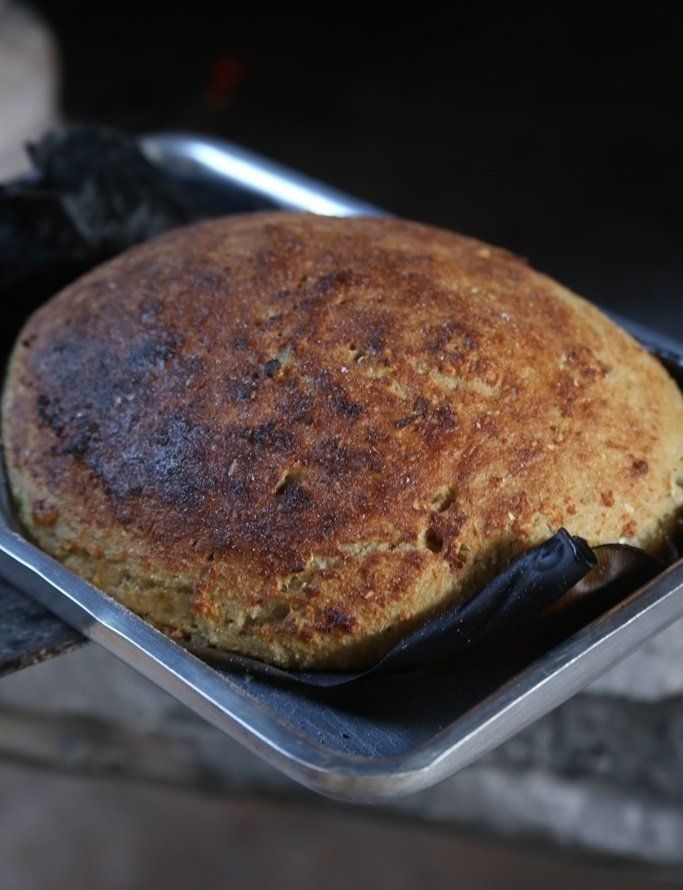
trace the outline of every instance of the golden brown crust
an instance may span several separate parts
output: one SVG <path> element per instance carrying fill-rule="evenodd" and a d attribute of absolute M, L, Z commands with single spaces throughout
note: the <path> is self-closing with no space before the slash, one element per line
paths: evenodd
<path fill-rule="evenodd" d="M 290 666 L 349 667 L 369 662 L 409 628 L 443 604 L 470 593 L 519 553 L 564 526 L 594 544 L 621 539 L 651 547 L 682 497 L 683 405 L 680 393 L 660 365 L 596 309 L 502 250 L 422 225 L 392 220 L 345 220 L 272 213 L 226 218 L 175 231 L 125 253 L 74 283 L 31 317 L 16 345 L 5 393 L 3 433 L 11 481 L 23 523 L 40 545 L 153 621 L 192 638 Z"/>

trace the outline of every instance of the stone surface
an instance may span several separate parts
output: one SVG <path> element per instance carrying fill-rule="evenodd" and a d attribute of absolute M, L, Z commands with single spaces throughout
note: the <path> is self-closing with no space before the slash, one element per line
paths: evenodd
<path fill-rule="evenodd" d="M 36 663 L 80 645 L 84 642 L 80 634 L 25 596 L 0 579 L 0 614 L 3 618 L 0 622 L 0 676 Z"/>
<path fill-rule="evenodd" d="M 58 61 L 55 43 L 46 25 L 28 8 L 19 4 L 4 4 L 0 5 L 0 181 L 16 176 L 27 168 L 25 143 L 39 137 L 57 122 L 58 78 Z"/>
<path fill-rule="evenodd" d="M 683 620 L 679 620 L 656 636 L 646 641 L 638 650 L 596 681 L 591 687 L 591 691 L 622 696 L 632 699 L 643 700 L 657 700 L 673 696 L 683 695 Z"/>
<path fill-rule="evenodd" d="M 559 847 L 658 865 L 683 874 L 683 695 L 667 695 L 652 700 L 630 699 L 608 692 L 587 690 L 470 767 L 432 789 L 386 807 L 382 811 L 448 827 L 473 829 L 513 840 L 536 840 Z M 262 762 L 96 646 L 90 645 L 63 657 L 5 678 L 0 684 L 0 759 L 68 769 L 79 774 L 119 775 L 230 795 L 247 793 L 349 810 L 309 793 Z"/>
<path fill-rule="evenodd" d="M 506 890 L 574 890 L 578 884 L 596 890 L 643 890 L 675 886 L 626 868 L 581 862 L 524 845 L 503 844 L 457 832 L 427 830 L 413 822 L 346 810 L 312 808 L 293 802 L 274 806 L 272 801 L 229 798 L 124 781 L 53 774 L 0 764 L 0 855 L 3 890 L 113 890 L 128 886 L 140 890 L 182 890 L 189 887 L 257 887 L 266 890 L 295 890 L 318 886 L 330 890 L 413 890 L 417 887 L 445 890 L 455 887 L 478 890 L 504 886 Z"/>

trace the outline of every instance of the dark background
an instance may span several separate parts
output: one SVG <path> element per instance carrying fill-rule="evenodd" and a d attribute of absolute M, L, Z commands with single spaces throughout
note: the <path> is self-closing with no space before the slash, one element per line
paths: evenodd
<path fill-rule="evenodd" d="M 68 118 L 112 123 L 134 133 L 162 129 L 187 129 L 225 136 L 399 214 L 447 226 L 508 247 L 588 297 L 683 338 L 682 85 L 683 22 L 679 3 L 506 6 L 451 4 L 447 9 L 414 4 L 409 13 L 396 4 L 190 3 L 176 9 L 139 1 L 101 4 L 79 0 L 35 0 L 61 41 L 65 78 L 62 102 Z"/>

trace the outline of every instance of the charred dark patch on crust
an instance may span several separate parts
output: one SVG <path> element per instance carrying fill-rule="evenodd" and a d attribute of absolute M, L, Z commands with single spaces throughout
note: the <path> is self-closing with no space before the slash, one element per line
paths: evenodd
<path fill-rule="evenodd" d="M 228 399 L 243 402 L 248 402 L 254 397 L 258 389 L 258 383 L 250 375 L 246 377 L 231 377 L 226 380 L 225 385 L 225 392 Z"/>
<path fill-rule="evenodd" d="M 326 397 L 335 412 L 350 420 L 354 420 L 361 416 L 363 412 L 363 406 L 359 402 L 351 400 L 343 387 L 333 382 L 331 374 L 327 371 L 322 371 L 314 374 L 313 381 L 316 391 Z"/>
<path fill-rule="evenodd" d="M 323 611 L 321 616 L 315 624 L 316 629 L 324 633 L 339 631 L 346 633 L 352 633 L 357 630 L 359 623 L 357 618 L 345 612 L 339 608 L 328 608 Z"/>
<path fill-rule="evenodd" d="M 343 477 L 359 477 L 369 473 L 380 473 L 384 465 L 377 448 L 369 448 L 351 447 L 343 442 L 342 437 L 322 438 L 314 447 L 310 453 L 309 462 L 318 467 L 324 477 L 329 479 Z"/>
<path fill-rule="evenodd" d="M 279 490 L 279 507 L 283 510 L 292 510 L 299 511 L 308 509 L 313 502 L 312 496 L 300 482 L 296 481 L 292 482 Z"/>
<path fill-rule="evenodd" d="M 290 448 L 294 440 L 294 435 L 282 425 L 278 425 L 274 420 L 270 420 L 253 428 L 245 428 L 244 433 L 245 437 L 258 446 L 276 452 L 281 452 Z"/>
<path fill-rule="evenodd" d="M 264 373 L 266 377 L 271 378 L 275 376 L 278 372 L 281 366 L 281 364 L 279 360 L 275 358 L 270 360 L 265 364 L 264 369 Z"/>
<path fill-rule="evenodd" d="M 362 404 L 356 401 L 351 401 L 341 387 L 332 385 L 330 388 L 331 401 L 335 411 L 347 418 L 351 420 L 357 419 L 363 412 L 363 408 Z"/>
<path fill-rule="evenodd" d="M 472 327 L 455 321 L 449 320 L 432 329 L 431 334 L 426 344 L 427 350 L 439 358 L 447 358 L 455 365 L 461 364 L 470 353 L 478 347 L 479 337 Z"/>
<path fill-rule="evenodd" d="M 45 393 L 40 393 L 36 399 L 36 407 L 38 415 L 41 421 L 49 426 L 59 438 L 63 433 L 65 426 L 65 422 L 61 415 L 61 400 L 57 397 L 50 399 Z"/>
<path fill-rule="evenodd" d="M 162 366 L 175 355 L 183 339 L 178 332 L 167 332 L 164 334 L 141 338 L 130 346 L 126 359 L 134 371 L 143 372 L 153 366 Z"/>
<path fill-rule="evenodd" d="M 450 437 L 458 428 L 459 424 L 457 416 L 450 404 L 445 403 L 429 409 L 425 414 L 423 427 L 425 440 L 432 447 L 436 448 L 441 441 L 446 437 Z"/>
<path fill-rule="evenodd" d="M 307 282 L 304 292 L 307 297 L 315 300 L 327 298 L 333 293 L 347 290 L 350 287 L 362 284 L 364 280 L 364 276 L 352 269 L 346 268 L 332 271 Z"/>
<path fill-rule="evenodd" d="M 418 419 L 418 415 L 414 414 L 411 414 L 398 419 L 394 423 L 394 425 L 397 430 L 400 430 L 415 423 Z"/>
<path fill-rule="evenodd" d="M 87 453 L 94 436 L 99 432 L 99 425 L 96 421 L 90 420 L 83 420 L 83 418 L 77 418 L 73 424 L 74 433 L 64 445 L 64 453 L 75 456 L 82 456 Z"/>
<path fill-rule="evenodd" d="M 394 422 L 395 428 L 399 430 L 411 425 L 423 418 L 430 412 L 430 404 L 424 397 L 420 396 L 415 401 L 411 413 L 401 418 Z"/>

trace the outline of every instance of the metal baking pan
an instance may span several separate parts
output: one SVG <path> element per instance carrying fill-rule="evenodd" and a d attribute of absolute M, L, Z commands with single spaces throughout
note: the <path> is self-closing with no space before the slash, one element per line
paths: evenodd
<path fill-rule="evenodd" d="M 298 781 L 318 792 L 347 801 L 380 802 L 425 789 L 464 767 L 573 695 L 644 641 L 683 614 L 683 559 L 598 619 L 549 651 L 504 658 L 484 667 L 474 666 L 431 674 L 377 679 L 331 692 L 274 684 L 268 680 L 223 670 L 203 662 L 27 541 L 14 524 L 4 477 L 0 481 L 0 573 L 20 589 L 143 674 L 207 720 Z M 378 214 L 379 210 L 226 143 L 190 135 L 158 135 L 141 141 L 147 156 L 179 176 L 195 176 L 230 192 L 237 208 L 277 207 L 337 215 Z M 682 355 L 683 347 L 664 337 L 628 324 L 643 339 Z"/>

